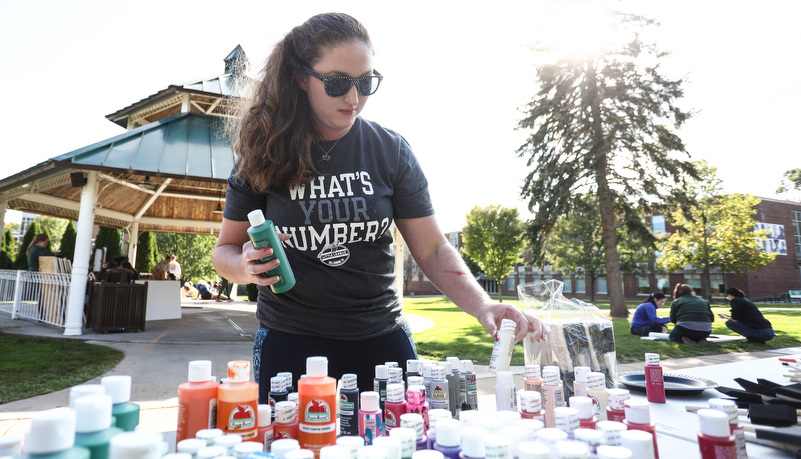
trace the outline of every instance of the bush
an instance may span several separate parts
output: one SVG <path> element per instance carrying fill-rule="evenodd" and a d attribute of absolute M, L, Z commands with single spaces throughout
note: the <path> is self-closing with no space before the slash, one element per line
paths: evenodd
<path fill-rule="evenodd" d="M 152 232 L 143 232 L 139 234 L 135 268 L 139 272 L 150 272 L 157 263 L 163 259 L 159 254 L 156 235 Z"/>
<path fill-rule="evenodd" d="M 70 221 L 66 227 L 62 236 L 59 251 L 60 255 L 61 255 L 68 259 L 72 262 L 74 262 L 74 257 L 75 247 L 77 235 L 75 226 L 74 222 Z"/>
<path fill-rule="evenodd" d="M 12 232 L 8 229 L 4 231 L 2 249 L 0 252 L 0 269 L 13 269 L 14 262 L 16 258 L 15 252 L 16 244 L 13 238 Z"/>
<path fill-rule="evenodd" d="M 100 226 L 100 227 L 95 240 L 95 249 L 99 249 L 104 247 L 107 249 L 106 253 L 105 262 L 112 261 L 117 257 L 122 255 L 121 244 L 121 234 L 119 229 Z"/>

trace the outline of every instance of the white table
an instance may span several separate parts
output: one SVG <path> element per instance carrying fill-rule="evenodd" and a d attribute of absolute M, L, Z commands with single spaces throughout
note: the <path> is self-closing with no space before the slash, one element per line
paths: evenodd
<path fill-rule="evenodd" d="M 164 280 L 162 281 L 156 281 L 148 280 L 146 315 L 145 321 L 150 321 L 181 318 L 181 304 L 180 300 L 181 290 L 181 285 L 179 281 Z M 142 284 L 146 281 L 137 280 L 136 284 Z"/>

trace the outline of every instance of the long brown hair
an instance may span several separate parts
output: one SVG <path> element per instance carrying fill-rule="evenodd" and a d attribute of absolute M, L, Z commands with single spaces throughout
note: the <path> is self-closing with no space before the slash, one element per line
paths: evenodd
<path fill-rule="evenodd" d="M 687 284 L 677 283 L 674 288 L 673 294 L 674 300 L 686 295 L 696 296 L 694 290 L 691 286 Z"/>
<path fill-rule="evenodd" d="M 239 158 L 235 177 L 247 179 L 255 190 L 263 190 L 271 186 L 283 186 L 307 183 L 318 174 L 312 162 L 311 149 L 320 136 L 314 129 L 307 94 L 298 86 L 298 78 L 305 77 L 301 66 L 311 66 L 320 59 L 324 48 L 354 41 L 360 41 L 372 46 L 367 30 L 353 17 L 340 13 L 327 13 L 314 16 L 301 25 L 294 28 L 275 46 L 257 80 L 252 83 L 252 98 L 243 98 L 239 106 L 238 122 L 234 124 L 231 134 L 233 147 Z"/>
<path fill-rule="evenodd" d="M 25 255 L 29 255 L 30 253 L 31 248 L 35 245 L 44 240 L 49 240 L 48 234 L 44 233 L 39 233 L 34 236 L 34 237 L 28 247 Z"/>

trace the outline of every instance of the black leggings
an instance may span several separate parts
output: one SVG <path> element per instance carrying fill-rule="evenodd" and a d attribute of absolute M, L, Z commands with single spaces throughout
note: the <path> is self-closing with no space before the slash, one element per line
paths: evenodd
<path fill-rule="evenodd" d="M 259 346 L 258 339 L 262 336 L 260 361 L 254 371 L 259 371 L 259 403 L 269 403 L 270 379 L 280 372 L 292 372 L 294 389 L 297 390 L 297 382 L 301 374 L 306 374 L 306 358 L 312 356 L 324 356 L 328 358 L 328 375 L 339 380 L 344 373 L 357 373 L 359 391 L 373 391 L 373 379 L 375 375 L 375 366 L 390 361 L 396 361 L 405 372 L 406 360 L 418 358 L 409 337 L 403 328 L 384 336 L 363 340 L 354 341 L 290 334 L 261 327 L 255 348 Z"/>

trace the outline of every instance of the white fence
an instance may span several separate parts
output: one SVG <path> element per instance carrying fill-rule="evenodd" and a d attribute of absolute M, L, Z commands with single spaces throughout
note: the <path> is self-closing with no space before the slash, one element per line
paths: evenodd
<path fill-rule="evenodd" d="M 23 317 L 62 327 L 64 326 L 70 287 L 71 275 L 66 273 L 52 273 L 6 270 L 0 270 L 0 311 L 11 314 L 13 319 Z"/>

